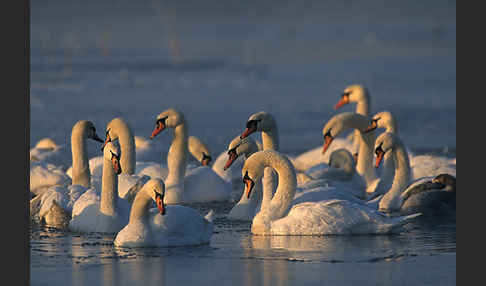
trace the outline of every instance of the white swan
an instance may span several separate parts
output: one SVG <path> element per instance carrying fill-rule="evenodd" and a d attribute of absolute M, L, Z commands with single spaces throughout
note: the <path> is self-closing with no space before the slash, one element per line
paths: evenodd
<path fill-rule="evenodd" d="M 165 198 L 165 203 L 169 204 L 202 202 L 219 201 L 225 201 L 229 199 L 231 194 L 231 186 L 224 181 L 208 166 L 203 166 L 192 169 L 186 173 L 187 165 L 188 143 L 188 127 L 184 115 L 180 111 L 170 108 L 159 114 L 156 119 L 156 126 L 150 137 L 153 138 L 167 127 L 173 128 L 173 139 L 167 157 L 168 174 L 165 182 L 167 191 Z"/>
<path fill-rule="evenodd" d="M 374 169 L 372 165 L 373 163 L 373 154 L 374 132 L 372 131 L 366 133 L 362 132 L 367 128 L 369 121 L 368 117 L 355 113 L 349 112 L 345 112 L 334 116 L 326 123 L 323 129 L 324 140 L 323 153 L 327 151 L 330 145 L 339 134 L 349 129 L 354 129 L 359 130 L 357 138 L 360 141 L 356 169 L 359 176 L 361 176 L 365 184 L 361 197 L 365 197 L 366 193 L 372 193 L 376 187 L 378 180 Z"/>
<path fill-rule="evenodd" d="M 206 217 L 202 217 L 197 211 L 191 208 L 177 205 L 169 206 L 164 205 L 165 186 L 162 180 L 158 179 L 150 179 L 137 194 L 133 203 L 128 224 L 117 234 L 113 244 L 118 247 L 158 247 L 177 246 L 208 244 L 213 233 L 212 210 Z M 153 202 L 156 202 L 157 209 L 152 209 Z"/>
<path fill-rule="evenodd" d="M 228 214 L 227 219 L 232 220 L 251 221 L 256 213 L 261 203 L 262 197 L 261 187 L 262 189 L 261 180 L 255 182 L 254 190 L 256 190 L 248 197 L 243 190 L 240 200 L 233 207 Z M 238 136 L 230 142 L 228 148 L 227 159 L 223 169 L 227 170 L 234 167 L 232 164 L 240 158 L 242 163 L 250 156 L 254 153 L 258 151 L 258 147 L 254 140 L 249 137 L 242 139 Z M 241 174 L 241 167 L 239 171 Z"/>
<path fill-rule="evenodd" d="M 120 166 L 120 149 L 117 142 L 109 142 L 105 144 L 103 151 L 103 170 L 101 192 L 97 189 L 91 188 L 79 197 L 73 205 L 72 214 L 72 218 L 69 224 L 69 229 L 76 232 L 92 232 L 115 233 L 119 231 L 128 223 L 129 211 L 129 203 L 125 200 L 118 197 L 118 180 L 117 176 L 121 173 L 123 166 Z"/>
<path fill-rule="evenodd" d="M 379 203 L 379 210 L 386 212 L 397 212 L 406 214 L 418 211 L 425 213 L 423 214 L 436 213 L 437 209 L 442 203 L 449 204 L 453 201 L 455 210 L 455 178 L 448 174 L 441 174 L 430 182 L 423 183 L 421 179 L 419 184 L 410 184 L 411 176 L 411 172 L 408 153 L 399 137 L 392 133 L 387 132 L 380 135 L 375 141 L 376 167 L 380 164 L 386 153 L 390 153 L 395 165 L 395 174 L 392 186 L 383 196 Z"/>
<path fill-rule="evenodd" d="M 338 234 L 375 234 L 401 231 L 400 227 L 419 214 L 402 217 L 390 218 L 369 207 L 346 200 L 329 200 L 297 203 L 292 206 L 293 199 L 296 191 L 296 178 L 295 171 L 290 161 L 276 151 L 266 150 L 255 153 L 246 160 L 242 173 L 246 187 L 245 191 L 248 195 L 253 189 L 254 183 L 262 177 L 264 168 L 271 167 L 277 172 L 279 179 L 278 186 L 272 199 L 267 203 L 262 203 L 261 210 L 253 219 L 251 228 L 252 234 L 269 235 L 315 235 Z"/>
<path fill-rule="evenodd" d="M 338 103 L 334 107 L 334 109 L 338 109 L 344 105 L 352 103 L 357 103 L 355 113 L 360 114 L 364 116 L 370 116 L 370 97 L 367 88 L 362 85 L 357 84 L 353 84 L 346 87 Z M 353 154 L 356 153 L 359 147 L 358 130 L 355 130 L 354 135 L 349 137 L 352 141 L 352 149 Z"/>
<path fill-rule="evenodd" d="M 448 173 L 454 175 L 456 174 L 456 166 L 455 159 L 450 159 L 442 156 L 432 155 L 414 155 L 410 149 L 406 148 L 409 156 L 411 171 L 412 169 L 412 179 L 418 179 L 424 177 L 432 176 L 432 177 L 442 173 Z M 388 111 L 383 111 L 374 115 L 371 120 L 370 123 L 365 132 L 380 128 L 384 128 L 385 132 L 389 132 L 398 135 L 398 129 L 395 117 Z M 384 158 L 382 174 L 380 175 L 381 181 L 376 190 L 377 194 L 384 193 L 390 186 L 394 176 L 394 169 L 393 160 L 389 160 L 391 153 L 386 153 Z"/>
<path fill-rule="evenodd" d="M 65 227 L 70 218 L 73 205 L 76 199 L 89 188 L 91 187 L 90 173 L 88 169 L 88 162 L 85 142 L 89 138 L 103 142 L 96 134 L 96 130 L 92 122 L 85 120 L 80 120 L 73 126 L 71 134 L 71 146 L 74 175 L 72 179 L 68 178 L 62 169 L 53 165 L 40 162 L 35 162 L 31 163 L 30 176 L 30 183 L 31 193 L 37 195 L 30 202 L 30 217 L 34 220 L 39 220 L 47 225 L 57 227 Z"/>

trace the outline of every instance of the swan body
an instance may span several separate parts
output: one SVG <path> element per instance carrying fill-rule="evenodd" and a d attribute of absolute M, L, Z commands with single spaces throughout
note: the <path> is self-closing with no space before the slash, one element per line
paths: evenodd
<path fill-rule="evenodd" d="M 384 133 L 377 137 L 375 144 L 375 154 L 377 154 L 377 165 L 379 164 L 386 153 L 390 152 L 394 161 L 395 169 L 395 174 L 392 186 L 383 196 L 379 203 L 379 210 L 386 212 L 397 212 L 401 214 L 406 214 L 419 211 L 425 214 L 436 213 L 437 207 L 444 204 L 452 205 L 455 210 L 455 177 L 448 174 L 441 174 L 431 181 L 424 181 L 425 178 L 410 184 L 411 176 L 409 157 L 405 148 L 399 137 L 392 133 Z"/>
<path fill-rule="evenodd" d="M 120 148 L 116 142 L 107 142 L 103 149 L 103 170 L 101 192 L 98 189 L 92 188 L 85 192 L 75 201 L 72 211 L 72 218 L 69 224 L 69 230 L 77 232 L 92 232 L 115 233 L 122 229 L 128 223 L 129 209 L 129 205 L 127 201 L 118 197 L 118 180 L 117 176 L 121 173 L 123 166 L 120 167 Z"/>
<path fill-rule="evenodd" d="M 137 194 L 133 203 L 128 224 L 118 232 L 114 241 L 114 245 L 118 247 L 160 247 L 208 244 L 213 233 L 212 211 L 206 217 L 202 217 L 197 211 L 191 208 L 177 205 L 169 206 L 165 206 L 163 202 L 165 193 L 165 186 L 162 180 L 158 179 L 150 179 Z M 158 209 L 150 208 L 156 201 Z"/>
<path fill-rule="evenodd" d="M 180 112 L 174 109 L 167 109 L 158 115 L 156 121 L 156 127 L 152 133 L 151 137 L 152 139 L 163 130 L 168 127 L 173 129 L 173 139 L 167 157 L 168 174 L 165 180 L 166 190 L 166 194 L 164 198 L 166 204 L 188 203 L 218 201 L 225 201 L 230 198 L 231 190 L 231 186 L 224 181 L 207 166 L 203 166 L 193 169 L 186 176 L 188 148 L 188 127 L 184 115 Z"/>
<path fill-rule="evenodd" d="M 251 192 L 253 183 L 263 175 L 264 168 L 269 167 L 273 168 L 278 175 L 279 179 L 278 187 L 271 201 L 267 203 L 263 203 L 260 212 L 253 218 L 251 230 L 253 234 L 266 235 L 314 235 L 337 234 L 374 234 L 396 232 L 401 231 L 401 226 L 419 214 L 407 216 L 391 218 L 364 205 L 345 200 L 330 200 L 303 202 L 292 205 L 297 186 L 295 171 L 291 163 L 288 159 L 277 152 L 268 150 L 255 153 L 247 159 L 242 171 L 246 187 L 246 192 Z"/>
<path fill-rule="evenodd" d="M 30 202 L 30 213 L 31 219 L 39 220 L 49 226 L 58 227 L 65 227 L 70 218 L 74 201 L 91 186 L 90 174 L 88 167 L 85 141 L 89 138 L 103 142 L 96 134 L 96 130 L 92 122 L 85 120 L 79 120 L 73 127 L 71 135 L 71 146 L 74 177 L 70 180 L 61 168 L 41 162 L 35 162 L 31 163 L 30 177 L 31 191 L 37 195 Z"/>

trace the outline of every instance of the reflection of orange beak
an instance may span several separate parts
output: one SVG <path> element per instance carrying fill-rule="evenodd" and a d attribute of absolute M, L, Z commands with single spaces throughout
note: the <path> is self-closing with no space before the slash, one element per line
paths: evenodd
<path fill-rule="evenodd" d="M 244 132 L 241 134 L 240 139 L 244 139 L 245 138 L 257 130 L 254 128 L 246 128 Z"/>
<path fill-rule="evenodd" d="M 343 106 L 344 105 L 349 103 L 349 98 L 347 96 L 343 96 L 339 101 L 334 107 L 334 109 L 337 109 Z"/>
<path fill-rule="evenodd" d="M 375 167 L 378 168 L 384 156 L 384 152 L 382 151 L 378 151 L 376 157 L 377 155 L 376 159 L 376 163 Z"/>
<path fill-rule="evenodd" d="M 236 159 L 238 157 L 236 153 L 237 152 L 230 152 L 230 154 L 228 160 L 225 165 L 223 169 L 225 171 L 229 168 Z"/>
<path fill-rule="evenodd" d="M 325 136 L 324 140 L 324 144 L 322 154 L 325 154 L 326 151 L 329 147 L 333 140 L 334 139 L 330 136 Z"/>
<path fill-rule="evenodd" d="M 165 124 L 161 123 L 159 123 L 153 131 L 150 137 L 150 139 L 152 139 L 162 131 L 165 129 Z"/>
<path fill-rule="evenodd" d="M 160 214 L 163 215 L 165 215 L 166 211 L 165 213 L 165 206 L 163 200 L 163 196 L 157 196 L 156 199 L 156 204 Z"/>
<path fill-rule="evenodd" d="M 251 192 L 254 186 L 254 182 L 252 180 L 248 179 L 249 180 L 245 180 L 245 191 L 247 194 L 247 198 L 249 199 Z"/>

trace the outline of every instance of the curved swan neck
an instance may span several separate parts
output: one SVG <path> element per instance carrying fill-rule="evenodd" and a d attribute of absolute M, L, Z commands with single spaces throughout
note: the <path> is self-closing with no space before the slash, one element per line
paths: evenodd
<path fill-rule="evenodd" d="M 408 154 L 406 150 L 401 142 L 397 142 L 392 150 L 392 154 L 393 160 L 395 167 L 395 174 L 392 185 L 389 191 L 385 194 L 380 203 L 380 208 L 384 207 L 394 209 L 399 209 L 404 201 L 401 198 L 402 192 L 406 189 L 409 184 L 410 180 L 410 166 Z"/>
<path fill-rule="evenodd" d="M 261 212 L 266 212 L 271 220 L 275 220 L 285 216 L 290 208 L 291 203 L 294 197 L 296 190 L 297 182 L 294 168 L 290 161 L 285 157 L 274 151 L 262 151 L 260 156 L 258 158 L 263 166 L 273 168 L 277 174 L 279 182 L 274 195 L 269 204 L 264 204 L 262 203 Z M 269 189 L 263 188 L 263 197 L 268 196 Z"/>
<path fill-rule="evenodd" d="M 111 161 L 105 158 L 103 160 L 102 187 L 101 191 L 100 212 L 106 215 L 111 215 L 111 216 L 116 214 L 116 203 L 118 196 L 118 178 L 113 168 Z"/>
<path fill-rule="evenodd" d="M 122 172 L 128 174 L 135 174 L 136 158 L 136 152 L 135 141 L 133 133 L 130 127 L 124 120 L 120 118 L 116 118 L 110 123 L 108 128 L 112 128 L 113 133 L 117 135 L 120 144 L 121 152 L 120 164 L 122 167 Z"/>
<path fill-rule="evenodd" d="M 274 125 L 273 128 L 267 131 L 262 131 L 262 138 L 263 150 L 279 150 L 279 135 L 278 130 L 276 125 Z"/>
<path fill-rule="evenodd" d="M 87 153 L 85 130 L 86 125 L 77 123 L 73 128 L 71 136 L 72 167 L 72 185 L 80 185 L 89 188 L 91 187 L 90 176 L 89 163 Z"/>
<path fill-rule="evenodd" d="M 356 168 L 357 173 L 361 175 L 365 180 L 368 187 L 377 177 L 375 170 L 373 166 L 373 152 L 374 136 L 373 132 L 369 132 L 364 134 L 360 132 L 359 133 L 358 139 L 360 143 L 359 147 L 357 163 Z"/>
<path fill-rule="evenodd" d="M 152 206 L 153 204 L 153 200 L 151 196 L 147 193 L 146 189 L 142 189 L 136 196 L 132 204 L 132 205 L 129 218 L 129 223 L 134 222 L 132 221 L 142 220 L 146 218 L 149 210 Z"/>
<path fill-rule="evenodd" d="M 166 180 L 166 185 L 183 182 L 187 165 L 188 141 L 188 132 L 187 127 L 185 122 L 184 122 L 174 127 L 173 138 L 167 157 L 168 173 Z"/>
<path fill-rule="evenodd" d="M 357 113 L 365 116 L 369 116 L 370 112 L 370 99 L 368 93 L 365 91 L 364 90 L 363 96 L 357 101 L 356 112 Z"/>

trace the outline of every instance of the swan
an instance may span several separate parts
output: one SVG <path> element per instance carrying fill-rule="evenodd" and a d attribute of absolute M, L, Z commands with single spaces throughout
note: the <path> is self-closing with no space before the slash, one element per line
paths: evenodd
<path fill-rule="evenodd" d="M 367 88 L 362 85 L 358 84 L 354 84 L 348 86 L 345 88 L 340 100 L 338 102 L 334 107 L 336 110 L 347 104 L 353 103 L 357 103 L 355 113 L 360 114 L 364 116 L 370 116 L 370 98 L 369 93 Z M 354 155 L 358 149 L 360 140 L 356 138 L 358 138 L 358 130 L 355 130 L 354 135 L 350 135 L 348 140 L 352 140 L 352 150 Z"/>
<path fill-rule="evenodd" d="M 72 209 L 72 218 L 69 224 L 69 230 L 76 232 L 91 232 L 114 233 L 118 232 L 128 223 L 129 211 L 129 203 L 125 200 L 118 197 L 118 176 L 122 171 L 123 166 L 120 165 L 120 148 L 117 142 L 107 142 L 103 149 L 103 170 L 101 186 L 101 193 L 98 189 L 92 188 L 81 195 L 75 202 Z"/>
<path fill-rule="evenodd" d="M 410 149 L 406 148 L 409 156 L 411 171 L 412 169 L 412 179 L 417 179 L 432 176 L 430 177 L 436 176 L 442 173 L 448 173 L 454 175 L 456 174 L 456 166 L 455 159 L 450 159 L 442 156 L 430 155 L 414 155 Z M 383 111 L 374 115 L 364 132 L 371 131 L 380 128 L 384 128 L 385 132 L 389 132 L 398 135 L 398 130 L 396 120 L 390 111 Z M 381 181 L 377 189 L 377 193 L 382 193 L 389 188 L 393 179 L 395 169 L 393 164 L 393 160 L 387 160 L 391 153 L 387 153 L 384 158 L 383 165 L 383 171 L 381 175 Z"/>
<path fill-rule="evenodd" d="M 243 192 L 239 201 L 233 207 L 228 214 L 227 219 L 232 220 L 251 221 L 261 203 L 262 196 L 261 189 L 262 187 L 260 180 L 255 182 L 254 191 L 249 197 Z M 231 165 L 240 158 L 243 158 L 242 162 L 254 153 L 259 151 L 257 145 L 254 140 L 249 137 L 242 139 L 238 136 L 229 143 L 227 154 L 227 160 L 224 166 L 224 171 L 235 167 Z M 241 167 L 239 171 L 241 172 Z"/>
<path fill-rule="evenodd" d="M 362 132 L 367 128 L 369 122 L 369 118 L 360 114 L 349 112 L 345 112 L 334 116 L 325 124 L 322 132 L 324 136 L 324 145 L 322 151 L 323 155 L 328 150 L 330 145 L 339 134 L 349 129 L 353 128 L 359 131 L 357 138 L 360 142 L 356 167 L 356 171 L 361 178 L 363 179 L 365 187 L 363 190 L 361 197 L 364 198 L 366 193 L 372 193 L 379 181 L 377 178 L 375 171 L 372 165 L 373 163 L 373 154 L 374 132 L 372 131 L 366 133 Z"/>
<path fill-rule="evenodd" d="M 177 246 L 208 244 L 213 233 L 213 213 L 211 210 L 206 217 L 202 217 L 197 211 L 191 208 L 177 205 L 167 206 L 164 205 L 165 188 L 164 182 L 160 179 L 152 179 L 147 182 L 136 196 L 132 206 L 128 223 L 124 228 L 119 231 L 114 240 L 114 245 L 118 247 L 158 247 Z M 155 201 L 158 209 L 151 208 Z"/>
<path fill-rule="evenodd" d="M 262 177 L 264 168 L 269 167 L 275 170 L 279 178 L 278 186 L 273 197 L 269 203 L 262 203 L 261 209 L 252 220 L 251 233 L 259 235 L 316 235 L 339 234 L 380 234 L 400 231 L 403 225 L 420 214 L 391 218 L 365 205 L 355 203 L 351 201 L 335 199 L 318 201 L 303 201 L 292 205 L 297 186 L 295 170 L 290 160 L 273 150 L 265 150 L 254 153 L 246 160 L 242 171 L 242 175 L 245 185 L 245 194 L 250 195 L 256 182 Z"/>
<path fill-rule="evenodd" d="M 208 166 L 201 166 L 187 171 L 188 137 L 188 129 L 186 120 L 182 112 L 169 108 L 159 114 L 156 118 L 156 126 L 149 138 L 153 139 L 163 130 L 168 127 L 173 129 L 173 139 L 167 157 L 168 174 L 165 181 L 167 192 L 164 199 L 166 204 L 188 203 L 218 201 L 225 201 L 229 199 L 231 194 L 231 186 L 224 181 Z"/>
<path fill-rule="evenodd" d="M 409 158 L 407 151 L 399 137 L 393 133 L 387 132 L 378 136 L 375 143 L 376 165 L 378 167 L 386 153 L 390 153 L 395 165 L 395 174 L 392 186 L 383 196 L 379 202 L 379 210 L 385 212 L 398 212 L 401 214 L 408 214 L 414 212 L 419 211 L 425 214 L 434 213 L 439 205 L 443 204 L 450 204 L 453 202 L 455 210 L 455 178 L 448 174 L 441 174 L 432 180 L 424 183 L 420 180 L 420 184 L 416 183 L 410 184 L 411 178 L 411 172 Z"/>
<path fill-rule="evenodd" d="M 87 166 L 88 162 L 86 148 L 86 139 L 90 138 L 99 141 L 103 141 L 96 135 L 96 130 L 92 122 L 87 120 L 80 120 L 73 126 L 71 134 L 71 147 L 74 176 L 72 179 L 65 174 L 62 168 L 42 162 L 35 162 L 31 163 L 30 176 L 30 185 L 31 193 L 36 195 L 30 202 L 30 217 L 34 220 L 38 219 L 47 225 L 57 227 L 64 227 L 69 220 L 71 214 L 74 201 L 83 193 L 91 187 L 90 173 Z"/>

